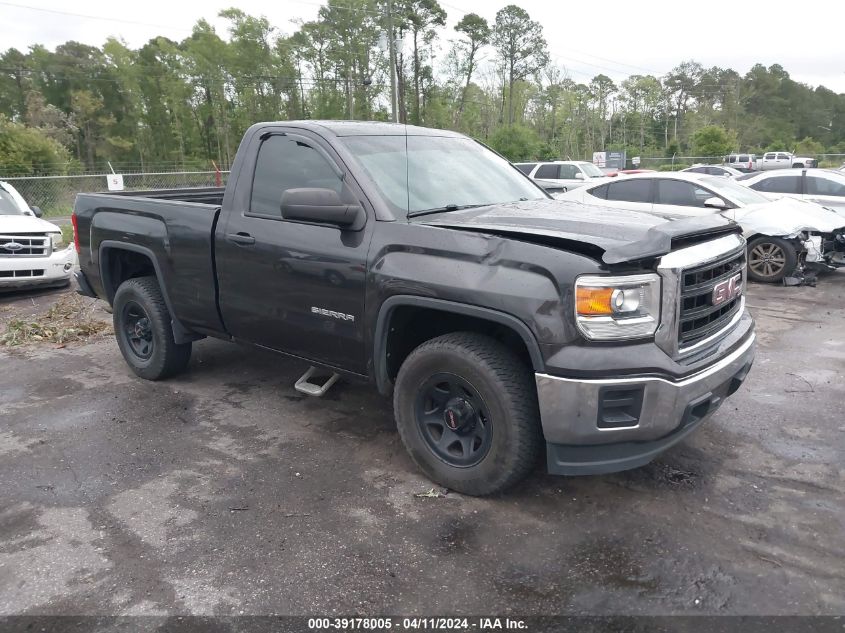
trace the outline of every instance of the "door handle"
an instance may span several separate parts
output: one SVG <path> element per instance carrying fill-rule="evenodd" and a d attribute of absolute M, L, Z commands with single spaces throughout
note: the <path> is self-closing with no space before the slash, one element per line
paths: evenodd
<path fill-rule="evenodd" d="M 255 238 L 247 233 L 239 232 L 240 233 L 227 234 L 227 240 L 235 244 L 246 245 L 253 245 L 255 242 Z"/>

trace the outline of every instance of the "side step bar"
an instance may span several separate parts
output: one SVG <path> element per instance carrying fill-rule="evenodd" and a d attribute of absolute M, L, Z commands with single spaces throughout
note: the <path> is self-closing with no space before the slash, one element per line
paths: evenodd
<path fill-rule="evenodd" d="M 316 376 L 321 377 L 325 377 L 325 373 L 319 375 L 320 370 L 312 365 L 295 384 L 295 389 L 300 392 L 315 397 L 322 397 L 335 384 L 340 377 L 338 373 L 333 373 L 323 384 L 319 384 L 309 381 Z"/>

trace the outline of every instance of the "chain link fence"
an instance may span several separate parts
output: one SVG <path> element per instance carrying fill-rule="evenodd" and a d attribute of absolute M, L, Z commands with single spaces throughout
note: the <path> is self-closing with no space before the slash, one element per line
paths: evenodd
<path fill-rule="evenodd" d="M 641 157 L 639 168 L 644 169 L 651 169 L 661 171 L 676 171 L 697 164 L 722 164 L 725 156 L 677 156 L 673 157 Z M 839 168 L 845 164 L 845 154 L 828 154 L 817 154 L 808 156 L 817 159 L 819 168 Z M 756 155 L 758 160 L 763 156 L 764 152 Z M 805 153 L 800 155 L 807 156 Z"/>
<path fill-rule="evenodd" d="M 17 189 L 30 206 L 39 206 L 46 216 L 66 216 L 71 214 L 75 198 L 78 193 L 102 192 L 108 190 L 107 180 L 109 173 L 67 176 L 19 177 L 0 178 Z M 229 172 L 205 171 L 180 171 L 176 172 L 123 173 L 124 190 L 174 189 L 225 185 Z"/>

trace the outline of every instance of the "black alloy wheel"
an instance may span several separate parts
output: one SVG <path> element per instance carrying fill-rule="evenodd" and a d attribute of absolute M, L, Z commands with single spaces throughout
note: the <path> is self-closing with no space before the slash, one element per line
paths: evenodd
<path fill-rule="evenodd" d="M 450 466 L 462 468 L 472 467 L 484 459 L 490 449 L 493 435 L 493 424 L 487 407 L 476 389 L 465 379 L 451 373 L 439 373 L 430 377 L 419 389 L 415 405 L 415 418 L 420 432 L 427 446 L 435 456 Z"/>
<path fill-rule="evenodd" d="M 150 318 L 144 308 L 134 301 L 128 301 L 123 307 L 121 320 L 124 327 L 124 331 L 129 348 L 139 359 L 145 361 L 151 358 L 155 348 L 155 343 Z"/>

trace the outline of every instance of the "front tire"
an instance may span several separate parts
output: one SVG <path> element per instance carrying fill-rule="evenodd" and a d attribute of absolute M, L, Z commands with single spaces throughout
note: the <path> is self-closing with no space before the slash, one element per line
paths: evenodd
<path fill-rule="evenodd" d="M 764 283 L 779 283 L 796 269 L 798 262 L 798 256 L 794 247 L 789 241 L 775 237 L 763 236 L 754 239 L 747 245 L 748 255 L 748 278 L 754 281 Z"/>
<path fill-rule="evenodd" d="M 524 478 L 535 466 L 541 446 L 536 389 L 530 370 L 515 353 L 491 337 L 467 332 L 458 332 L 444 335 L 423 343 L 408 356 L 399 371 L 394 392 L 394 410 L 400 437 L 413 460 L 428 477 L 440 485 L 468 495 L 487 495 L 505 490 Z"/>
<path fill-rule="evenodd" d="M 127 280 L 121 284 L 115 295 L 112 307 L 115 336 L 122 355 L 133 372 L 142 378 L 154 381 L 170 377 L 185 370 L 191 356 L 191 343 L 177 344 L 174 340 L 171 318 L 158 283 L 155 277 L 141 277 Z"/>

